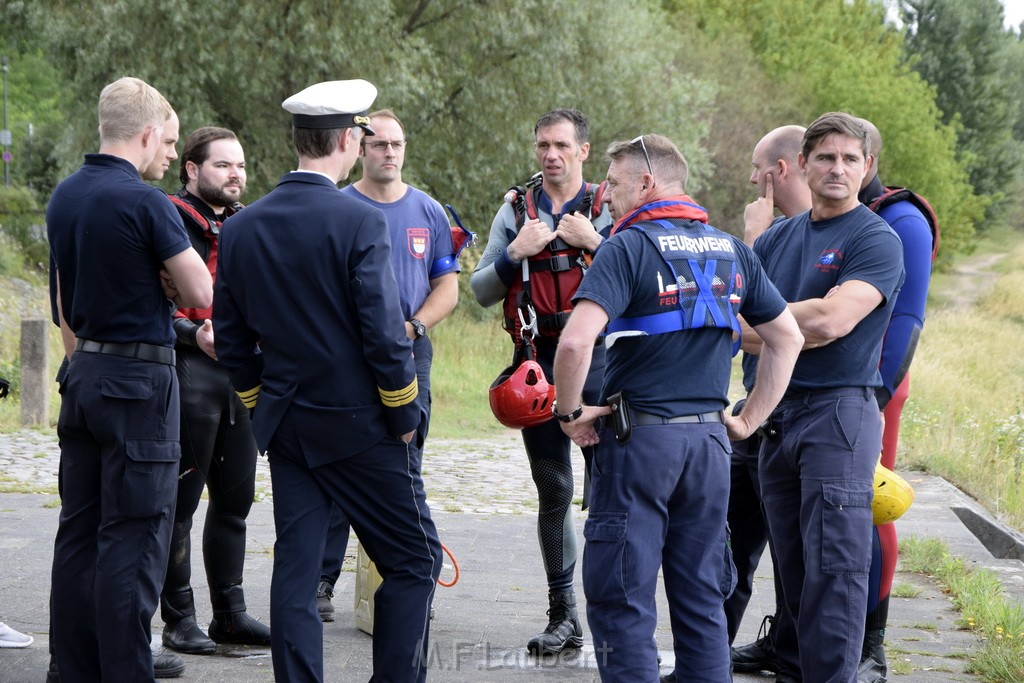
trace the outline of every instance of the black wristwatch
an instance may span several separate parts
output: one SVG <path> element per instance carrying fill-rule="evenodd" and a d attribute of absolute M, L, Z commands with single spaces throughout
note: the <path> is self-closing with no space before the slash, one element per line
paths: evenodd
<path fill-rule="evenodd" d="M 417 340 L 425 336 L 427 332 L 427 328 L 421 321 L 416 318 L 409 319 L 409 322 L 414 330 L 415 338 Z"/>
<path fill-rule="evenodd" d="M 565 414 L 560 414 L 557 410 L 557 401 L 553 401 L 551 411 L 554 417 L 561 422 L 566 423 L 572 422 L 580 418 L 583 412 L 584 407 L 582 403 L 572 412 Z"/>

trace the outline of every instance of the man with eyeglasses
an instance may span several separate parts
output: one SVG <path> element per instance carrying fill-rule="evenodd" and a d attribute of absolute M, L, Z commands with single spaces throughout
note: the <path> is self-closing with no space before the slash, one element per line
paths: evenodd
<path fill-rule="evenodd" d="M 588 119 L 576 109 L 555 109 L 541 116 L 534 128 L 535 156 L 541 168 L 541 184 L 527 190 L 526 207 L 533 211 L 517 212 L 512 204 L 504 204 L 493 219 L 486 249 L 470 280 L 476 300 L 484 307 L 503 302 L 505 326 L 515 342 L 514 365 L 524 357 L 525 348 L 519 311 L 528 280 L 536 315 L 535 360 L 550 379 L 556 347 L 572 306 L 572 298 L 593 253 L 604 239 L 600 233 L 611 227 L 610 215 L 597 198 L 598 186 L 585 183 L 582 169 L 590 148 Z M 528 641 L 527 650 L 536 655 L 556 654 L 567 648 L 582 648 L 583 637 L 572 580 L 577 558 L 577 544 L 572 512 L 573 484 L 570 443 L 553 416 L 541 424 L 521 429 L 539 499 L 538 532 L 548 583 L 549 620 L 545 630 Z M 603 371 L 604 347 L 597 347 L 584 396 L 596 402 Z M 592 448 L 584 448 L 584 461 L 590 463 Z"/>
<path fill-rule="evenodd" d="M 561 428 L 579 447 L 599 445 L 595 455 L 590 512 L 584 528 L 583 582 L 597 663 L 603 681 L 658 681 L 656 596 L 659 568 L 663 573 L 674 639 L 675 680 L 723 683 L 732 679 L 724 601 L 734 584 L 727 538 L 726 514 L 729 491 L 729 439 L 748 438 L 782 396 L 802 342 L 795 320 L 749 247 L 733 236 L 707 225 L 707 212 L 684 193 L 689 167 L 676 146 L 665 136 L 647 135 L 608 147 L 608 201 L 616 223 L 574 297 L 575 308 L 559 342 L 554 365 Z M 739 313 L 764 339 L 759 379 L 738 416 L 725 416 Z M 600 402 L 587 401 L 582 392 L 597 337 L 606 330 L 607 362 Z M 599 434 L 594 421 L 606 417 Z"/>
<path fill-rule="evenodd" d="M 441 205 L 425 193 L 401 180 L 406 148 L 404 126 L 392 110 L 384 109 L 370 113 L 371 126 L 377 134 L 363 139 L 359 154 L 362 161 L 362 177 L 353 184 L 343 188 L 342 192 L 383 211 L 387 219 L 391 245 L 391 259 L 399 289 L 400 304 L 406 320 L 406 334 L 412 342 L 419 389 L 419 401 L 423 415 L 411 448 L 419 466 L 428 429 L 431 409 L 430 378 L 433 350 L 427 332 L 447 316 L 457 304 L 459 267 L 453 253 L 450 225 Z M 333 590 L 339 577 L 349 537 L 349 526 L 340 510 L 335 507 L 327 540 L 317 597 L 318 612 L 324 621 L 334 621 Z"/>

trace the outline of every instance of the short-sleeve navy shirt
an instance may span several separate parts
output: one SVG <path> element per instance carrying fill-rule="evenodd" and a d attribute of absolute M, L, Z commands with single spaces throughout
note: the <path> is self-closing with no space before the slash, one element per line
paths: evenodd
<path fill-rule="evenodd" d="M 886 222 L 863 205 L 859 206 L 835 218 L 812 222 L 809 211 L 792 217 L 764 232 L 755 243 L 754 250 L 764 264 L 766 271 L 788 303 L 823 297 L 834 287 L 853 280 L 862 281 L 875 287 L 882 294 L 883 302 L 856 325 L 850 333 L 825 346 L 801 351 L 789 386 L 796 389 L 814 389 L 852 386 L 877 387 L 881 385 L 878 367 L 883 335 L 904 277 L 902 243 Z"/>
<path fill-rule="evenodd" d="M 702 328 L 660 334 L 619 338 L 608 351 L 602 398 L 623 390 L 634 409 L 664 417 L 671 417 L 722 410 L 727 406 L 732 354 L 732 330 L 723 328 Z M 627 229 L 619 232 L 601 245 L 573 300 L 587 299 L 602 307 L 611 320 L 623 317 L 635 317 L 664 295 L 664 282 L 674 282 L 675 276 L 651 242 L 637 230 Z M 738 284 L 735 291 L 742 299 L 738 310 L 752 326 L 773 320 L 785 310 L 786 304 L 767 277 L 750 249 L 732 236 L 714 230 L 713 236 L 731 241 L 737 262 Z"/>
<path fill-rule="evenodd" d="M 83 166 L 57 186 L 47 207 L 47 228 L 51 251 L 51 266 L 56 267 L 64 316 L 77 337 L 104 342 L 140 342 L 173 347 L 174 339 L 170 317 L 175 305 L 165 297 L 158 275 L 164 261 L 192 247 L 177 210 L 162 191 L 143 182 L 137 169 L 128 160 L 105 154 L 86 154 Z"/>

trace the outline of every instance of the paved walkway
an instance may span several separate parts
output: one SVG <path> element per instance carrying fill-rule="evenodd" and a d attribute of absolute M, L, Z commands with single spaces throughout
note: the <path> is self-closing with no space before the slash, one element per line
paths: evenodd
<path fill-rule="evenodd" d="M 432 438 L 425 459 L 424 472 L 430 501 L 443 542 L 457 555 L 462 577 L 453 588 L 439 588 L 435 602 L 436 616 L 432 626 L 431 681 L 501 683 L 508 681 L 597 681 L 596 655 L 589 641 L 581 653 L 540 661 L 525 654 L 525 642 L 545 625 L 546 590 L 535 532 L 535 494 L 518 435 L 511 432 L 485 439 L 451 441 Z M 25 650 L 0 650 L 0 682 L 42 682 L 47 662 L 48 582 L 59 503 L 56 494 L 57 449 L 54 437 L 33 432 L 0 435 L 0 620 L 34 636 L 37 642 Z M 900 572 L 895 584 L 906 597 L 893 598 L 888 636 L 891 681 L 913 683 L 978 680 L 964 672 L 964 654 L 978 645 L 973 634 L 959 629 L 948 598 L 926 577 Z M 970 500 L 940 478 L 911 473 L 905 475 L 917 490 L 917 502 L 898 524 L 901 536 L 939 537 L 972 564 L 994 568 L 1017 599 L 1024 602 L 1024 564 L 1018 560 L 997 560 L 952 511 L 959 507 L 989 517 Z M 355 585 L 354 563 L 350 559 L 336 589 L 337 621 L 324 625 L 326 680 L 344 682 L 369 679 L 371 638 L 355 628 L 351 607 Z M 267 620 L 274 535 L 266 460 L 261 459 L 257 482 L 257 503 L 250 514 L 245 586 L 250 613 Z M 224 648 L 214 656 L 186 656 L 187 669 L 181 681 L 256 681 L 273 679 L 269 650 L 257 648 Z M 755 593 L 737 642 L 754 640 L 763 614 L 773 606 L 771 571 L 767 558 L 759 570 Z M 673 656 L 664 596 L 659 596 L 659 626 L 656 634 L 665 672 L 671 668 Z M 193 558 L 196 596 L 207 595 L 199 558 Z M 209 603 L 200 596 L 198 617 L 204 626 L 211 618 Z M 199 548 L 203 515 L 200 509 L 193 532 Z M 582 458 L 576 453 L 577 491 L 581 491 Z M 739 675 L 736 681 L 767 681 L 771 678 Z M 156 618 L 153 637 L 158 643 L 162 623 Z M 575 521 L 581 539 L 584 513 Z M 450 579 L 454 569 L 448 564 L 442 576 Z"/>

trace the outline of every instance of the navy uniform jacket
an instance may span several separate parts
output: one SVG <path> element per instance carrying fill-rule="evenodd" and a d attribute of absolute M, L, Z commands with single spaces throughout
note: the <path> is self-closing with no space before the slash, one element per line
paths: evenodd
<path fill-rule="evenodd" d="M 359 453 L 389 436 L 397 437 L 416 428 L 420 418 L 411 341 L 407 338 L 392 266 L 386 221 L 383 212 L 344 194 L 327 177 L 306 171 L 286 174 L 272 192 L 227 220 L 222 227 L 213 312 L 216 351 L 220 361 L 230 370 L 233 385 L 248 406 L 258 399 L 253 414 L 254 433 L 260 452 L 265 451 L 284 415 L 296 425 L 309 466 L 314 467 Z"/>

